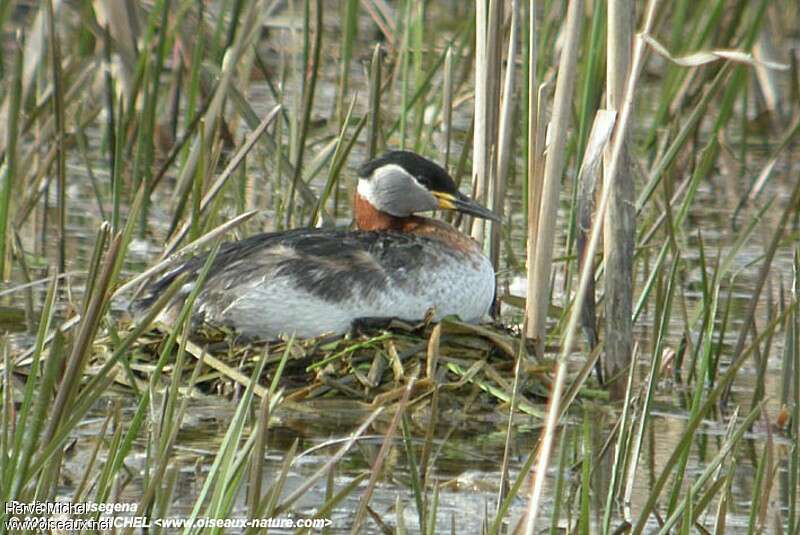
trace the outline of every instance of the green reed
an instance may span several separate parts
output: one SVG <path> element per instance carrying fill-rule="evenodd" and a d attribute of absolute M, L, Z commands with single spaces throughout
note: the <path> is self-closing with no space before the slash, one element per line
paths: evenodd
<path fill-rule="evenodd" d="M 6 150 L 6 159 L 0 192 L 0 276 L 4 281 L 6 277 L 6 260 L 7 252 L 6 237 L 9 231 L 9 225 L 11 198 L 14 194 L 14 187 L 18 172 L 18 152 L 17 148 L 19 133 L 19 119 L 21 102 L 22 82 L 22 70 L 24 59 L 24 42 L 21 36 L 17 37 L 14 48 L 14 61 L 11 76 L 10 92 L 8 96 L 8 120 Z"/>

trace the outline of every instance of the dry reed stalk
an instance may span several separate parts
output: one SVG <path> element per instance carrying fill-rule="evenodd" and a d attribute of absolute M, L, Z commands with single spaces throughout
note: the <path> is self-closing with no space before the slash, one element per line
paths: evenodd
<path fill-rule="evenodd" d="M 526 282 L 527 280 L 525 311 L 525 337 L 532 340 L 535 336 L 534 326 L 531 320 L 535 306 L 534 294 L 536 286 L 534 276 L 536 245 L 538 238 L 542 187 L 541 174 L 545 133 L 543 113 L 540 107 L 546 84 L 536 87 L 536 50 L 534 34 L 535 26 L 535 0 L 531 0 L 531 9 L 530 30 L 531 34 L 529 80 L 528 157 L 528 198 L 526 264 Z"/>
<path fill-rule="evenodd" d="M 556 377 L 552 385 L 545 427 L 539 445 L 538 456 L 530 498 L 525 520 L 525 533 L 530 534 L 534 532 L 550 456 L 559 420 L 567 405 L 562 406 L 561 399 L 566 379 L 567 357 L 570 353 L 574 342 L 583 300 L 588 287 L 590 271 L 586 265 L 580 274 L 580 281 L 575 299 L 565 332 L 557 367 Z M 609 176 L 615 177 L 620 164 L 623 145 L 626 138 L 633 110 L 634 93 L 646 56 L 646 41 L 641 35 L 637 40 L 631 70 L 631 74 L 626 83 L 622 104 L 612 142 Z M 613 188 L 613 183 L 606 181 L 586 253 L 587 257 L 593 257 L 598 247 L 600 234 Z M 658 0 L 651 0 L 647 9 L 643 34 L 649 34 L 653 27 Z M 573 10 L 580 1 L 570 3 L 570 12 L 567 23 L 568 29 L 575 22 L 570 19 L 574 16 Z M 558 140 L 554 135 L 554 144 Z"/>
<path fill-rule="evenodd" d="M 608 385 L 612 400 L 621 400 L 625 394 L 624 374 L 618 373 L 630 363 L 632 340 L 633 260 L 635 235 L 635 196 L 633 179 L 627 157 L 626 140 L 622 138 L 619 168 L 615 177 L 611 177 L 611 159 L 610 148 L 606 152 L 604 166 L 606 182 L 613 185 L 604 229 L 605 287 L 605 309 L 606 323 L 604 347 L 605 351 L 605 377 L 618 377 Z M 632 39 L 632 18 L 634 6 L 632 0 L 610 0 L 608 4 L 608 38 L 606 106 L 610 111 L 618 111 L 621 106 L 629 70 Z"/>
<path fill-rule="evenodd" d="M 493 182 L 491 204 L 492 209 L 502 220 L 507 178 L 511 160 L 512 142 L 512 136 L 515 120 L 514 114 L 516 75 L 515 65 L 518 47 L 519 21 L 519 0 L 514 0 L 512 5 L 511 24 L 509 36 L 505 75 L 498 138 L 497 170 Z M 491 221 L 490 258 L 496 270 L 499 265 L 500 243 L 500 223 Z"/>
<path fill-rule="evenodd" d="M 584 254 L 588 243 L 588 238 L 592 225 L 592 217 L 595 206 L 595 195 L 600 176 L 604 150 L 607 149 L 616 118 L 616 112 L 607 110 L 598 110 L 590 132 L 578 177 L 577 207 L 576 251 L 578 258 L 578 273 L 585 268 L 591 270 L 586 296 L 581 312 L 581 323 L 587 342 L 587 352 L 592 352 L 597 347 L 599 339 L 597 334 L 594 279 L 594 267 L 595 259 Z M 598 360 L 597 372 L 598 378 L 602 383 L 603 374 L 601 365 Z"/>
<path fill-rule="evenodd" d="M 368 156 L 371 159 L 375 158 L 378 148 L 380 121 L 380 106 L 383 52 L 380 44 L 376 44 L 373 49 L 372 60 L 370 65 L 369 106 L 369 119 L 367 124 Z"/>
<path fill-rule="evenodd" d="M 452 128 L 453 94 L 453 47 L 448 47 L 445 58 L 443 81 L 443 92 L 442 111 L 443 115 L 442 124 L 442 130 L 444 141 L 444 156 L 443 167 L 450 172 L 450 161 Z"/>
<path fill-rule="evenodd" d="M 562 175 L 564 170 L 567 133 L 571 110 L 577 67 L 577 58 L 583 14 L 583 0 L 573 0 L 569 5 L 566 23 L 566 40 L 561 55 L 554 99 L 551 133 L 551 140 L 545 165 L 538 227 L 536 238 L 533 271 L 533 291 L 527 295 L 531 301 L 528 331 L 532 333 L 538 355 L 542 357 L 544 349 L 545 322 L 547 314 L 549 297 L 549 284 L 551 273 L 558 203 Z"/>
<path fill-rule="evenodd" d="M 473 145 L 473 173 L 474 195 L 478 201 L 484 203 L 490 190 L 491 176 L 493 168 L 492 161 L 497 158 L 497 137 L 500 101 L 501 39 L 503 16 L 503 2 L 499 0 L 477 0 L 476 5 L 476 58 L 475 81 L 475 119 Z M 485 219 L 476 219 L 472 221 L 471 236 L 480 243 L 484 243 L 485 227 Z"/>

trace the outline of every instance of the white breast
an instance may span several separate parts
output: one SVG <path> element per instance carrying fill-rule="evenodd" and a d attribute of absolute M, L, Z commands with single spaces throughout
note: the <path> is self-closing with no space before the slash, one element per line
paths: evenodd
<path fill-rule="evenodd" d="M 448 315 L 456 315 L 467 322 L 478 322 L 486 316 L 493 301 L 495 290 L 495 275 L 489 260 L 479 253 L 466 262 L 459 262 L 452 258 L 443 259 L 438 265 L 402 267 L 419 283 L 412 288 L 400 284 L 391 285 L 377 292 L 354 292 L 351 297 L 334 302 L 322 299 L 298 287 L 289 276 L 257 280 L 237 289 L 238 296 L 212 320 L 234 325 L 240 334 L 257 338 L 271 338 L 294 333 L 299 337 L 312 337 L 327 333 L 345 333 L 355 319 L 392 317 L 411 321 L 423 319 L 429 309 L 434 308 L 436 321 Z"/>

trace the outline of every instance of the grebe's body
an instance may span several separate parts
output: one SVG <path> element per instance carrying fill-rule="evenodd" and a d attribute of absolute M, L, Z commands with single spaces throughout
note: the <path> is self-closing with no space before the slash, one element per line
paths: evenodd
<path fill-rule="evenodd" d="M 475 323 L 487 314 L 495 296 L 495 273 L 477 244 L 447 223 L 413 215 L 417 211 L 445 208 L 456 209 L 482 217 L 494 215 L 459 193 L 445 170 L 415 154 L 396 150 L 362 167 L 355 202 L 355 219 L 358 230 L 302 229 L 258 235 L 222 246 L 195 303 L 193 323 L 230 329 L 248 338 L 271 339 L 283 334 L 304 337 L 346 332 L 356 320 L 400 318 L 409 321 L 423 319 L 432 308 L 435 320 L 451 314 Z M 140 309 L 150 304 L 179 274 L 189 273 L 189 280 L 166 312 L 167 317 L 175 317 L 206 259 L 200 255 L 171 271 L 150 287 L 146 296 L 135 304 Z"/>

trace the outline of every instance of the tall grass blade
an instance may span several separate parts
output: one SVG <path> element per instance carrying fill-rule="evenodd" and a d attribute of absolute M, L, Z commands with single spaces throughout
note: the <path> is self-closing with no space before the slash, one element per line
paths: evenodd
<path fill-rule="evenodd" d="M 11 80 L 7 114 L 8 120 L 5 159 L 5 166 L 0 171 L 0 224 L 0 281 L 6 280 L 7 238 L 9 234 L 8 226 L 10 215 L 11 198 L 14 194 L 14 185 L 17 180 L 18 156 L 19 118 L 21 110 L 22 72 L 24 61 L 24 40 L 21 34 L 18 34 L 14 45 L 14 56 L 13 70 L 10 74 Z"/>
<path fill-rule="evenodd" d="M 291 183 L 287 206 L 286 223 L 287 227 L 291 227 L 293 219 L 294 203 L 294 198 L 297 185 L 301 178 L 306 140 L 310 126 L 311 113 L 314 102 L 315 90 L 319 72 L 323 30 L 323 0 L 315 0 L 315 28 L 314 39 L 310 56 L 305 66 L 306 78 L 303 85 L 303 96 L 302 113 L 297 144 L 296 157 L 294 162 L 294 173 Z M 310 0 L 306 0 L 306 11 L 310 10 Z"/>

